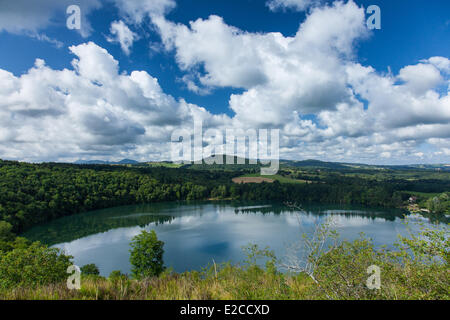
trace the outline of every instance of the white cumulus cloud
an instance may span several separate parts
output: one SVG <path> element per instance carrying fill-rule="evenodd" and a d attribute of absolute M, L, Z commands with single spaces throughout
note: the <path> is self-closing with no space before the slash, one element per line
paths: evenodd
<path fill-rule="evenodd" d="M 72 0 L 41 0 L 37 1 L 23 0 L 15 0 L 11 1 L 3 0 L 0 3 L 0 31 L 5 31 L 17 34 L 28 34 L 34 36 L 39 35 L 39 32 L 52 25 L 57 21 L 61 25 L 65 26 L 67 17 L 66 10 L 69 6 L 75 4 L 79 6 L 82 19 L 80 34 L 84 37 L 88 36 L 91 32 L 92 28 L 87 18 L 88 14 L 102 6 L 101 0 L 79 0 L 75 2 Z"/>
<path fill-rule="evenodd" d="M 265 33 L 252 33 L 227 24 L 222 17 L 214 15 L 185 24 L 170 21 L 163 15 L 176 6 L 173 0 L 137 1 L 110 0 L 118 6 L 122 21 L 112 23 L 110 40 L 120 44 L 126 55 L 137 37 L 123 21 L 136 28 L 148 17 L 161 37 L 163 49 L 173 53 L 182 74 L 178 81 L 197 94 L 213 93 L 216 88 L 237 88 L 241 90 L 229 96 L 229 106 L 234 116 L 213 115 L 206 109 L 165 93 L 150 71 L 135 70 L 128 73 L 120 73 L 119 62 L 106 50 L 91 42 L 69 47 L 74 57 L 71 69 L 56 70 L 48 67 L 43 60 L 37 59 L 34 67 L 19 76 L 0 68 L 0 158 L 34 160 L 75 160 L 79 158 L 121 159 L 126 157 L 140 160 L 169 159 L 171 134 L 175 129 L 192 128 L 194 118 L 202 119 L 204 128 L 240 128 L 245 129 L 280 128 L 280 157 L 293 159 L 316 158 L 324 160 L 375 163 L 400 163 L 420 161 L 447 162 L 450 148 L 450 62 L 448 58 L 435 56 L 401 68 L 397 74 L 385 74 L 359 62 L 354 45 L 371 35 L 365 24 L 365 10 L 351 1 L 311 7 L 295 35 L 287 36 L 277 32 Z"/>
<path fill-rule="evenodd" d="M 2 158 L 37 161 L 42 160 L 75 160 L 79 158 L 116 158 L 131 157 L 144 160 L 155 158 L 168 158 L 170 154 L 170 137 L 173 130 L 185 125 L 191 128 L 194 115 L 203 119 L 206 125 L 210 122 L 223 123 L 227 118 L 212 115 L 202 108 L 188 103 L 182 100 L 178 101 L 163 92 L 156 79 L 144 71 L 134 71 L 129 74 L 119 74 L 117 61 L 104 49 L 91 42 L 69 48 L 76 57 L 72 63 L 73 69 L 55 70 L 47 66 L 43 60 L 37 59 L 34 67 L 24 74 L 18 77 L 5 70 L 0 70 L 0 80 L 2 84 L 0 91 L 0 154 Z"/>
<path fill-rule="evenodd" d="M 130 53 L 130 49 L 135 41 L 138 37 L 138 35 L 129 29 L 129 27 L 121 20 L 119 21 L 115 21 L 111 23 L 110 32 L 111 36 L 106 38 L 110 42 L 119 43 L 123 52 L 127 55 L 131 54 Z"/>

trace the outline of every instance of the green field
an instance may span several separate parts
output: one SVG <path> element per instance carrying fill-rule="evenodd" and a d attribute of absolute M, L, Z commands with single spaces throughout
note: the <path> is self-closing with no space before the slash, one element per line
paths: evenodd
<path fill-rule="evenodd" d="M 183 164 L 179 164 L 170 162 L 148 162 L 144 165 L 151 167 L 157 167 L 174 168 L 179 168 L 183 166 Z"/>
<path fill-rule="evenodd" d="M 309 181 L 305 180 L 298 179 L 294 179 L 280 175 L 276 175 L 264 176 L 258 173 L 255 173 L 251 174 L 246 174 L 239 177 L 259 177 L 272 179 L 280 182 L 281 183 L 291 183 L 302 184 L 309 183 Z"/>

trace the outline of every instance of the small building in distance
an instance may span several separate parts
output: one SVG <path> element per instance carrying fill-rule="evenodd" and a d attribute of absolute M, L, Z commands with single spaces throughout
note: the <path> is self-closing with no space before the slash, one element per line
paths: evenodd
<path fill-rule="evenodd" d="M 411 204 L 415 204 L 417 200 L 417 197 L 415 196 L 411 196 L 408 200 L 409 203 Z"/>

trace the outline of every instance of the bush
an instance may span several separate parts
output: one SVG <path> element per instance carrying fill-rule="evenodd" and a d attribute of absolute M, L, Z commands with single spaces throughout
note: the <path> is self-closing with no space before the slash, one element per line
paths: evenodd
<path fill-rule="evenodd" d="M 419 234 L 411 233 L 409 237 L 401 237 L 393 250 L 375 248 L 371 240 L 366 238 L 362 233 L 361 238 L 352 242 L 344 241 L 334 246 L 329 250 L 319 255 L 313 275 L 317 284 L 316 289 L 316 296 L 331 299 L 386 299 L 390 300 L 405 299 L 449 299 L 450 280 L 448 276 L 448 270 L 450 241 L 447 227 L 423 227 Z M 379 289 L 370 289 L 366 286 L 366 282 L 369 277 L 368 266 L 376 265 L 380 271 L 380 279 L 381 285 Z"/>
<path fill-rule="evenodd" d="M 21 237 L 17 237 L 12 241 L 0 241 L 0 255 L 13 250 L 13 249 L 17 249 L 21 248 L 24 249 L 30 246 L 32 242 L 25 238 Z"/>
<path fill-rule="evenodd" d="M 71 256 L 64 255 L 59 249 L 46 247 L 38 242 L 35 242 L 28 246 L 19 246 L 9 251 L 0 253 L 0 288 L 32 287 L 54 283 L 65 280 L 68 276 L 66 272 L 68 267 L 72 265 Z"/>
<path fill-rule="evenodd" d="M 373 264 L 381 268 L 381 258 L 374 248 L 372 242 L 361 235 L 361 238 L 352 242 L 344 241 L 328 252 L 320 256 L 317 262 L 317 268 L 314 273 L 318 286 L 316 287 L 318 296 L 324 295 L 324 298 L 333 299 L 370 299 L 375 298 L 378 293 L 376 289 L 369 289 L 366 285 L 366 281 L 369 276 L 366 269 Z M 386 267 L 381 269 L 386 272 Z"/>
<path fill-rule="evenodd" d="M 158 240 L 157 236 L 154 230 L 148 232 L 144 230 L 138 235 L 133 238 L 131 244 L 131 251 L 130 261 L 132 265 L 132 274 L 134 278 L 139 279 L 150 277 L 157 276 L 164 271 L 164 266 L 163 257 L 164 249 L 163 251 L 164 242 Z"/>
<path fill-rule="evenodd" d="M 80 269 L 82 274 L 85 275 L 99 275 L 100 273 L 98 267 L 94 264 L 89 264 L 82 266 Z"/>

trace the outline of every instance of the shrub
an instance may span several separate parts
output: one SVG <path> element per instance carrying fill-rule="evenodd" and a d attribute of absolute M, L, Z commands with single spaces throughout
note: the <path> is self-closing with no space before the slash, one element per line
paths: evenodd
<path fill-rule="evenodd" d="M 119 270 L 115 270 L 111 272 L 108 278 L 113 281 L 120 280 L 127 280 L 128 278 L 126 274 L 124 274 Z"/>
<path fill-rule="evenodd" d="M 100 273 L 98 267 L 94 264 L 86 264 L 80 268 L 82 274 L 85 275 L 99 275 Z"/>
<path fill-rule="evenodd" d="M 33 287 L 57 282 L 65 280 L 69 274 L 66 273 L 68 266 L 72 265 L 71 261 L 72 257 L 64 254 L 58 249 L 54 248 L 49 248 L 36 241 L 27 247 L 21 246 L 0 254 L 0 288 L 28 287 Z"/>
<path fill-rule="evenodd" d="M 396 243 L 394 249 L 388 250 L 383 247 L 379 249 L 375 248 L 371 240 L 366 238 L 361 233 L 361 238 L 351 242 L 343 241 L 335 245 L 329 250 L 319 255 L 313 275 L 316 282 L 316 295 L 331 299 L 386 299 L 390 300 L 403 299 L 448 299 L 450 295 L 448 290 L 450 283 L 448 272 L 450 241 L 448 234 L 448 227 L 423 227 L 419 233 L 411 233 L 409 237 L 399 237 L 400 241 Z M 381 284 L 380 289 L 370 289 L 365 285 L 369 276 L 368 267 L 373 265 L 377 266 L 381 272 L 380 278 Z"/>

